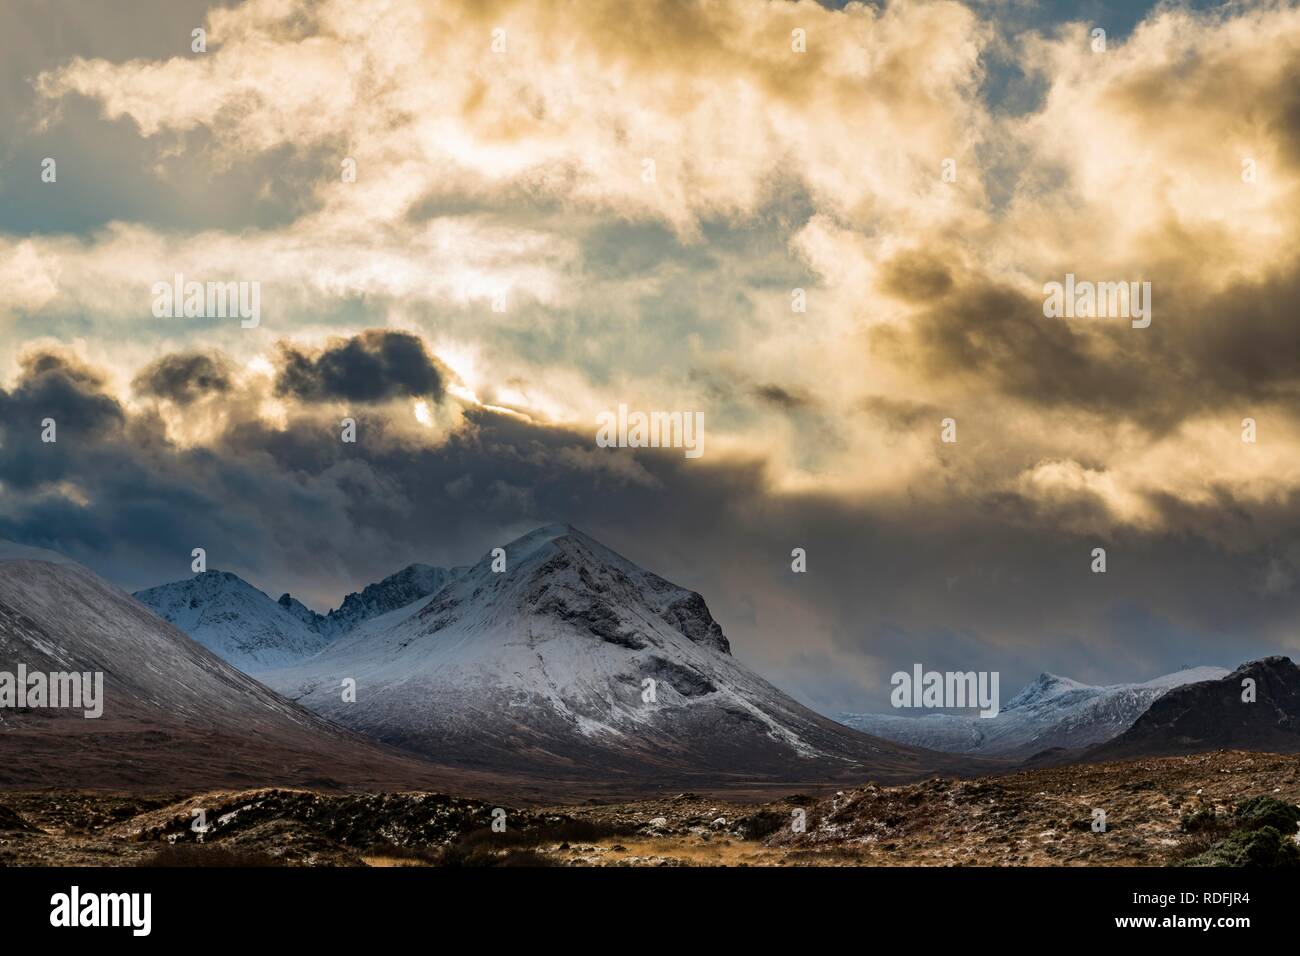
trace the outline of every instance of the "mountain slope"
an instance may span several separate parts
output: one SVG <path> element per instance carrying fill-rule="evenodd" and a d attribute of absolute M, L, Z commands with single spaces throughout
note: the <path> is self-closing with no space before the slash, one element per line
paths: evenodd
<path fill-rule="evenodd" d="M 1006 757 L 1026 757 L 1048 749 L 1078 750 L 1111 739 L 1129 728 L 1155 700 L 1172 688 L 1197 681 L 1217 679 L 1228 673 L 1222 668 L 1198 666 L 1141 683 L 1103 686 L 1091 686 L 1044 672 L 1004 706 L 995 718 L 937 713 L 913 718 L 894 714 L 845 714 L 839 720 L 856 729 L 898 742 L 947 752 Z"/>
<path fill-rule="evenodd" d="M 462 570 L 414 564 L 345 598 L 340 607 L 323 616 L 285 593 L 276 601 L 232 573 L 213 570 L 135 593 L 134 597 L 226 661 L 248 673 L 282 667 L 314 655 L 339 636 L 363 624 L 432 595 Z"/>
<path fill-rule="evenodd" d="M 453 580 L 417 611 L 384 628 L 369 628 L 342 637 L 312 660 L 262 676 L 268 683 L 318 712 L 379 739 L 466 766 L 505 768 L 576 776 L 704 782 L 744 779 L 819 780 L 846 778 L 902 779 L 937 769 L 956 769 L 960 761 L 867 737 L 811 712 L 735 662 L 724 634 L 700 596 L 644 570 L 567 525 L 541 528 L 506 546 L 507 570 L 494 574 L 489 556 Z M 338 690 L 345 677 L 357 681 L 357 702 L 344 703 Z"/>
<path fill-rule="evenodd" d="M 1275 656 L 1247 663 L 1221 679 L 1198 682 L 1173 689 L 1156 701 L 1129 729 L 1114 739 L 1089 750 L 1084 757 L 1090 761 L 1187 754 L 1223 749 L 1292 753 L 1300 752 L 1300 669 L 1287 657 Z M 1252 703 L 1243 701 L 1243 680 L 1254 679 L 1256 698 Z"/>
<path fill-rule="evenodd" d="M 96 719 L 85 719 L 83 710 L 45 707 L 0 709 L 0 786 L 156 789 L 282 784 L 319 786 L 420 787 L 466 779 L 405 755 L 386 750 L 326 722 L 268 689 L 212 654 L 138 602 L 79 565 L 58 556 L 31 558 L 31 551 L 0 543 L 0 673 L 100 672 L 103 676 L 103 715 Z"/>
<path fill-rule="evenodd" d="M 331 638 L 350 631 L 360 623 L 408 606 L 418 599 L 434 594 L 465 569 L 450 569 L 417 563 L 408 566 L 376 583 L 368 585 L 361 591 L 348 594 L 339 607 L 321 619 L 320 630 Z"/>
<path fill-rule="evenodd" d="M 312 613 L 299 603 L 279 603 L 232 573 L 210 570 L 186 579 L 137 592 L 135 598 L 224 660 L 245 672 L 282 666 L 317 653 L 330 641 L 302 612 Z"/>

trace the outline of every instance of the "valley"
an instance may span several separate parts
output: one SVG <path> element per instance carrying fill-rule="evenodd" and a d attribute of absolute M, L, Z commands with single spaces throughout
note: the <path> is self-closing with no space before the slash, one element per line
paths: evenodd
<path fill-rule="evenodd" d="M 1024 771 L 993 778 L 962 780 L 942 777 L 893 787 L 866 786 L 825 793 L 678 793 L 631 801 L 593 797 L 577 802 L 514 805 L 424 792 L 336 793 L 279 788 L 146 796 L 62 791 L 0 793 L 0 865 L 231 866 L 1135 866 L 1300 864 L 1295 835 L 1300 797 L 1300 757 L 1222 751 L 1201 755 Z M 205 808 L 210 830 L 194 832 L 193 809 Z M 493 810 L 504 810 L 505 832 L 492 831 Z M 1091 826 L 1097 808 L 1107 811 L 1104 833 Z M 791 827 L 797 810 L 806 824 L 802 833 Z"/>
<path fill-rule="evenodd" d="M 0 865 L 353 866 L 1180 865 L 1300 864 L 1295 835 L 1300 817 L 1300 670 L 1286 657 L 1261 658 L 1235 669 L 1192 668 L 1139 684 L 1094 687 L 1044 673 L 993 718 L 862 716 L 840 723 L 813 712 L 741 665 L 702 596 L 649 572 L 568 525 L 546 525 L 472 565 L 448 570 L 415 564 L 350 596 L 330 615 L 314 614 L 287 595 L 277 601 L 228 573 L 212 571 L 142 593 L 149 607 L 58 554 L 0 547 L 0 666 L 103 673 L 103 716 L 88 721 L 75 712 L 7 708 L 0 740 Z"/>

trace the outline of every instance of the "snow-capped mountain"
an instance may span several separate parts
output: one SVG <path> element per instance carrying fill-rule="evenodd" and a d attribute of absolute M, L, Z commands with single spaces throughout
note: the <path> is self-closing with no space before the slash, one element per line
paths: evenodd
<path fill-rule="evenodd" d="M 1300 753 L 1300 668 L 1287 657 L 1273 656 L 1243 664 L 1234 671 L 1174 688 L 1155 702 L 1122 734 L 1089 750 L 1084 759 L 1096 761 L 1198 753 L 1211 750 L 1245 750 L 1279 753 Z"/>
<path fill-rule="evenodd" d="M 136 592 L 134 597 L 231 664 L 247 672 L 268 670 L 294 663 L 319 652 L 334 639 L 371 620 L 408 606 L 436 592 L 462 570 L 414 564 L 345 598 L 340 607 L 322 616 L 285 592 L 277 602 L 233 573 L 211 570 L 175 582 Z"/>
<path fill-rule="evenodd" d="M 1127 730 L 1156 700 L 1172 688 L 1195 682 L 1218 679 L 1229 672 L 1219 667 L 1199 667 L 1186 669 L 1142 683 L 1101 686 L 1092 686 L 1044 672 L 1007 703 L 994 718 L 948 714 L 931 714 L 915 717 L 896 714 L 844 714 L 839 719 L 847 725 L 885 739 L 946 752 L 999 757 L 1028 757 L 1048 749 L 1078 750 L 1112 739 Z"/>
<path fill-rule="evenodd" d="M 306 606 L 286 592 L 275 602 L 288 613 L 299 621 L 315 630 L 320 630 L 320 624 L 323 619 L 321 615 Z"/>
<path fill-rule="evenodd" d="M 309 609 L 285 595 L 278 603 L 233 573 L 209 570 L 183 580 L 137 592 L 134 597 L 227 662 L 246 672 L 282 666 L 319 652 L 328 644 L 330 638 L 321 632 Z"/>
<path fill-rule="evenodd" d="M 341 605 L 322 618 L 318 614 L 320 630 L 332 638 L 352 630 L 360 623 L 408 606 L 417 600 L 434 594 L 465 569 L 461 568 L 451 569 L 416 563 L 409 566 L 377 583 L 368 585 L 361 591 L 347 595 Z"/>
<path fill-rule="evenodd" d="M 310 708 L 357 731 L 458 764 L 610 779 L 705 780 L 825 780 L 837 777 L 898 779 L 956 765 L 951 759 L 865 736 L 811 712 L 739 664 L 700 595 L 644 570 L 570 526 L 552 524 L 506 545 L 506 570 L 496 572 L 489 554 L 412 613 L 394 612 L 392 625 L 357 628 L 308 661 L 260 676 L 272 686 Z M 349 677 L 356 682 L 356 702 L 346 702 L 340 687 Z"/>
<path fill-rule="evenodd" d="M 390 752 L 325 721 L 280 696 L 217 657 L 137 601 L 83 567 L 59 555 L 0 541 L 0 669 L 11 682 L 17 674 L 89 673 L 102 675 L 102 715 L 87 719 L 85 707 L 0 707 L 0 787 L 64 787 L 161 788 L 290 784 L 331 787 L 343 784 L 392 787 L 436 786 L 450 775 L 410 756 Z"/>

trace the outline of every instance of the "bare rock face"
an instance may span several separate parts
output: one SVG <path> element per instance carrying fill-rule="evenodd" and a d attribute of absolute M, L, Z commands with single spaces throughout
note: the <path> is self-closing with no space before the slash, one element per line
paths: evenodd
<path fill-rule="evenodd" d="M 1288 657 L 1274 656 L 1248 663 L 1221 679 L 1195 683 L 1172 689 L 1157 700 L 1128 730 L 1111 741 L 1087 751 L 1088 760 L 1108 760 L 1132 757 L 1190 754 L 1223 749 L 1292 753 L 1300 752 L 1300 669 Z M 1254 681 L 1254 702 L 1243 701 L 1246 680 Z"/>
<path fill-rule="evenodd" d="M 386 742 L 467 766 L 602 779 L 724 782 L 742 774 L 756 779 L 901 778 L 956 765 L 959 760 L 868 737 L 811 712 L 740 665 L 701 596 L 641 568 L 569 525 L 545 526 L 505 546 L 505 570 L 488 556 L 446 585 L 419 610 L 380 630 L 369 628 L 344 636 L 311 661 L 260 676 L 273 687 L 330 719 Z M 336 690 L 346 677 L 356 680 L 356 702 L 344 702 Z"/>

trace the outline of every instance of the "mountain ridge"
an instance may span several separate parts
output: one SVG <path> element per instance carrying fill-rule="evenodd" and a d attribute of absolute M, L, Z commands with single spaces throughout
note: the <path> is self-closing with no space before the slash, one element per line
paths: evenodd
<path fill-rule="evenodd" d="M 245 786 L 251 782 L 339 789 L 354 787 L 435 787 L 471 777 L 383 747 L 299 707 L 230 665 L 125 593 L 74 561 L 35 559 L 11 551 L 0 557 L 0 672 L 89 672 L 102 675 L 102 716 L 87 720 L 81 708 L 31 707 L 0 710 L 0 788 L 59 787 L 153 791 L 178 788 Z"/>
<path fill-rule="evenodd" d="M 421 564 L 412 564 L 345 597 L 338 607 L 323 615 L 308 608 L 286 591 L 277 601 L 233 572 L 211 569 L 180 580 L 137 591 L 133 596 L 216 654 L 247 673 L 287 665 L 320 652 L 336 638 L 367 621 L 434 594 L 460 571 Z"/>
<path fill-rule="evenodd" d="M 668 779 L 724 778 L 740 774 L 766 779 L 858 775 L 895 779 L 958 766 L 962 761 L 867 737 L 810 711 L 734 661 L 729 642 L 701 596 L 640 567 L 568 524 L 541 526 L 505 546 L 505 570 L 490 553 L 393 626 L 344 636 L 311 660 L 258 676 L 289 696 L 335 721 L 389 743 L 469 766 L 523 766 L 538 771 Z M 356 680 L 357 702 L 343 703 L 336 690 L 345 678 Z"/>
<path fill-rule="evenodd" d="M 1084 757 L 1088 762 L 1140 757 L 1184 755 L 1216 750 L 1259 750 L 1282 753 L 1300 753 L 1300 669 L 1289 657 L 1274 655 L 1245 663 L 1222 678 L 1183 685 L 1160 697 L 1126 732 L 1085 752 Z M 1254 682 L 1255 700 L 1248 702 L 1244 699 L 1246 678 Z"/>
<path fill-rule="evenodd" d="M 182 580 L 136 592 L 133 597 L 224 660 L 243 671 L 280 666 L 319 652 L 328 644 L 328 638 L 315 627 L 232 572 L 211 569 Z"/>
<path fill-rule="evenodd" d="M 947 752 L 1024 759 L 1047 752 L 1075 752 L 1118 736 L 1134 723 L 1153 703 L 1175 686 L 1227 675 L 1227 669 L 1197 666 L 1135 684 L 1090 685 L 1043 671 L 1006 703 L 996 717 L 984 718 L 942 713 L 916 717 L 891 714 L 843 714 L 839 719 L 850 726 L 892 740 Z"/>

